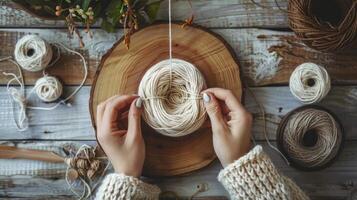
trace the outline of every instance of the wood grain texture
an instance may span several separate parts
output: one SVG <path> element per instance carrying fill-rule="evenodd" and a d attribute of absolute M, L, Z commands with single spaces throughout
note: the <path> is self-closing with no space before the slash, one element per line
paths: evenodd
<path fill-rule="evenodd" d="M 357 185 L 357 175 L 356 171 L 357 163 L 357 141 L 348 141 L 344 149 L 341 154 L 333 165 L 325 170 L 313 172 L 305 172 L 299 171 L 287 165 L 278 154 L 268 147 L 265 142 L 259 143 L 272 159 L 276 167 L 285 175 L 293 179 L 313 200 L 317 199 L 338 200 L 352 199 L 356 197 Z M 28 174 L 38 174 L 33 176 L 24 175 L 20 176 L 12 174 L 5 176 L 0 176 L 0 198 L 41 198 L 45 199 L 49 197 L 56 198 L 73 198 L 73 196 L 67 187 L 63 178 L 64 166 L 55 168 L 47 164 L 44 169 L 52 173 L 51 179 L 45 175 L 36 173 L 41 169 L 36 161 L 14 160 L 6 160 L 5 165 L 2 159 L 0 166 L 3 166 L 16 163 L 16 169 L 20 171 L 28 170 Z M 216 160 L 213 164 L 197 172 L 185 175 L 175 177 L 150 179 L 145 178 L 144 180 L 158 185 L 164 191 L 173 191 L 181 197 L 186 197 L 192 195 L 195 190 L 197 184 L 206 183 L 209 187 L 208 191 L 200 194 L 199 197 L 218 196 L 227 196 L 226 192 L 216 178 L 222 166 Z M 67 142 L 21 142 L 19 141 L 14 144 L 6 143 L 9 145 L 16 145 L 24 147 L 36 147 L 47 146 L 58 147 Z M 29 171 L 29 166 L 34 166 Z M 74 143 L 71 140 L 66 143 Z"/>
<path fill-rule="evenodd" d="M 304 62 L 315 62 L 326 67 L 332 79 L 334 85 L 344 85 L 357 84 L 357 56 L 356 52 L 349 52 L 339 55 L 317 52 L 307 47 L 297 40 L 291 32 L 247 28 L 245 29 L 213 29 L 212 31 L 222 36 L 233 49 L 240 62 L 241 70 L 245 79 L 250 86 L 279 85 L 287 85 L 291 72 L 300 64 Z M 0 48 L 0 57 L 12 55 L 16 42 L 22 35 L 30 33 L 39 35 L 45 39 L 52 42 L 59 42 L 78 50 L 78 42 L 77 38 L 70 38 L 65 30 L 61 29 L 0 29 L 0 41 L 4 41 L 2 48 Z M 90 86 L 101 57 L 122 35 L 122 31 L 113 34 L 109 34 L 102 30 L 93 30 L 93 39 L 89 38 L 84 32 L 83 37 L 87 46 L 80 51 L 84 54 L 89 66 L 89 74 L 86 84 Z M 79 84 L 82 78 L 81 65 L 77 56 L 65 53 L 58 64 L 48 69 L 48 72 L 54 75 L 59 76 L 64 83 L 71 85 Z M 25 75 L 25 82 L 29 85 L 33 85 L 37 78 L 41 76 L 41 73 L 31 73 L 27 72 Z M 15 67 L 5 62 L 0 62 L 0 68 L 4 71 L 15 72 Z M 7 84 L 7 78 L 1 74 L 0 77 L 0 84 Z"/>
<path fill-rule="evenodd" d="M 97 105 L 114 95 L 133 94 L 137 92 L 140 81 L 148 69 L 158 62 L 168 58 L 169 54 L 168 24 L 155 24 L 142 29 L 131 36 L 131 43 L 129 51 L 125 46 L 124 41 L 120 41 L 114 45 L 112 49 L 103 57 L 93 83 L 90 100 L 90 110 L 93 123 L 95 125 Z M 232 51 L 228 49 L 223 39 L 213 34 L 202 28 L 194 27 L 187 27 L 183 28 L 178 24 L 172 24 L 172 30 L 173 34 L 172 41 L 172 56 L 192 63 L 202 74 L 206 81 L 207 87 L 221 87 L 230 89 L 240 99 L 242 95 L 242 88 L 240 77 L 239 67 Z M 152 176 L 170 176 L 185 173 L 199 169 L 209 164 L 215 157 L 212 142 L 211 129 L 208 127 L 203 127 L 191 134 L 183 137 L 173 138 L 160 135 L 147 125 L 143 125 L 143 130 L 147 154 L 144 166 L 144 174 Z"/>
<path fill-rule="evenodd" d="M 273 0 L 254 0 L 266 8 L 255 5 L 251 0 L 208 0 L 193 0 L 192 3 L 195 16 L 195 23 L 210 28 L 221 28 L 244 27 L 275 27 L 284 28 L 288 27 L 286 13 L 279 10 L 279 9 Z M 0 6 L 0 27 L 65 27 L 64 23 L 60 21 L 43 20 L 38 18 L 35 18 L 23 11 L 14 9 L 9 2 L 9 0 L 1 0 L 4 2 Z M 189 17 L 191 13 L 190 7 L 186 0 L 177 0 L 172 2 L 172 10 L 173 20 L 183 20 Z M 168 2 L 164 1 L 159 10 L 157 18 L 159 20 L 168 20 Z M 283 0 L 277 0 L 277 3 L 284 9 L 287 7 L 287 2 Z M 94 25 L 94 27 L 100 27 L 100 22 Z"/>

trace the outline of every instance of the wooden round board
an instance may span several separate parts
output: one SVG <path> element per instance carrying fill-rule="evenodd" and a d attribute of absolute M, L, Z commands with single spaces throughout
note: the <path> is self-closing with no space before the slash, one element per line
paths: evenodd
<path fill-rule="evenodd" d="M 95 127 L 96 115 L 96 108 L 99 103 L 114 95 L 132 94 L 137 93 L 138 86 L 142 77 L 147 70 L 156 63 L 169 57 L 169 53 L 168 24 L 160 23 L 149 26 L 138 31 L 131 36 L 130 49 L 126 48 L 123 39 L 117 42 L 107 54 L 103 56 L 92 87 L 90 101 L 90 109 L 93 126 Z M 242 93 L 242 88 L 239 67 L 234 56 L 233 52 L 221 37 L 197 26 L 187 26 L 183 28 L 178 24 L 172 24 L 172 33 L 173 57 L 185 60 L 195 65 L 203 74 L 207 83 L 208 87 L 220 87 L 232 90 L 239 99 L 241 99 Z M 190 172 L 206 166 L 216 158 L 212 143 L 212 136 L 209 123 L 209 119 L 198 131 L 187 136 L 176 138 L 163 136 L 156 132 L 143 122 L 142 130 L 146 146 L 146 157 L 144 168 L 143 175 L 148 176 L 172 176 Z"/>

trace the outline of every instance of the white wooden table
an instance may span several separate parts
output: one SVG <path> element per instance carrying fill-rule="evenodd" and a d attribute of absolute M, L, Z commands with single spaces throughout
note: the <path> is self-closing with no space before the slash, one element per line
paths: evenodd
<path fill-rule="evenodd" d="M 273 0 L 261 0 L 260 3 L 271 9 L 259 7 L 246 0 L 192 0 L 195 13 L 195 23 L 208 28 L 222 36 L 233 48 L 239 60 L 244 77 L 266 110 L 268 124 L 269 138 L 274 144 L 277 126 L 284 114 L 301 105 L 290 93 L 287 81 L 291 72 L 298 64 L 308 61 L 316 62 L 325 65 L 333 80 L 333 87 L 331 92 L 321 104 L 335 113 L 341 120 L 346 132 L 346 141 L 344 150 L 332 166 L 324 170 L 313 172 L 303 172 L 286 165 L 276 152 L 267 146 L 263 133 L 261 117 L 258 107 L 247 92 L 245 96 L 245 106 L 254 114 L 254 135 L 259 144 L 263 145 L 281 172 L 293 179 L 314 199 L 357 199 L 357 193 L 357 128 L 357 58 L 356 53 L 337 55 L 321 53 L 310 49 L 300 43 L 288 28 L 287 16 L 277 8 Z M 102 54 L 123 35 L 121 28 L 115 33 L 110 34 L 96 27 L 92 29 L 94 36 L 92 40 L 82 31 L 86 47 L 81 51 L 85 56 L 89 64 L 89 77 L 85 87 L 73 99 L 71 108 L 63 106 L 52 112 L 29 111 L 31 125 L 28 131 L 21 133 L 17 131 L 13 123 L 11 106 L 5 89 L 6 77 L 0 74 L 0 143 L 4 145 L 15 145 L 20 147 L 46 149 L 63 153 L 63 147 L 67 148 L 72 144 L 79 145 L 85 143 L 95 145 L 95 138 L 89 117 L 88 102 L 92 79 Z M 65 165 L 23 160 L 0 160 L 0 198 L 49 199 L 74 199 L 73 195 L 67 188 L 64 178 Z M 65 25 L 61 22 L 37 19 L 22 11 L 11 9 L 6 1 L 0 1 L 0 57 L 11 55 L 17 40 L 24 34 L 37 34 L 51 42 L 60 42 L 78 50 L 78 39 L 69 37 Z M 153 180 L 165 191 L 173 191 L 183 197 L 192 195 L 197 184 L 208 183 L 210 189 L 198 196 L 202 197 L 228 195 L 215 178 L 222 166 L 216 161 L 208 167 L 188 175 Z M 81 76 L 78 58 L 73 55 L 65 55 L 49 72 L 60 77 L 66 84 L 66 91 L 69 91 L 80 82 Z M 186 0 L 175 0 L 173 4 L 173 13 L 175 21 L 185 19 L 189 14 L 189 8 Z M 25 73 L 27 89 L 31 88 L 40 73 Z M 159 12 L 159 19 L 167 20 L 167 2 L 164 2 Z M 0 63 L 0 71 L 15 71 L 10 65 Z M 282 8 L 286 8 L 286 0 L 277 0 Z"/>

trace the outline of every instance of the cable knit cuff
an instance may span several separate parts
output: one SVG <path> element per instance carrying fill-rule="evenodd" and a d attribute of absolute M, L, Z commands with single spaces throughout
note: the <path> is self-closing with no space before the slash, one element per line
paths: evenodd
<path fill-rule="evenodd" d="M 230 194 L 233 199 L 293 199 L 290 193 L 290 189 L 285 184 L 284 178 L 279 174 L 268 156 L 263 151 L 261 146 L 257 146 L 244 156 L 237 160 L 233 163 L 229 165 L 218 174 L 218 179 L 223 185 Z"/>
<path fill-rule="evenodd" d="M 113 173 L 106 176 L 97 192 L 96 197 L 97 200 L 101 200 L 136 199 L 146 199 L 144 200 L 159 199 L 160 189 L 156 186 L 145 183 L 137 178 L 120 174 Z"/>

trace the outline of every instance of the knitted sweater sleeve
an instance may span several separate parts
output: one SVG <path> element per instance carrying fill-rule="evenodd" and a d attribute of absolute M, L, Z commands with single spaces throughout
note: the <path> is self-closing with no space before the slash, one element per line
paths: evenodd
<path fill-rule="evenodd" d="M 258 145 L 247 154 L 225 168 L 218 174 L 218 179 L 223 185 L 229 193 L 232 199 L 267 199 L 306 200 L 310 198 L 290 179 L 280 174 L 275 167 L 268 155 L 262 151 L 262 147 Z"/>
<path fill-rule="evenodd" d="M 126 200 L 135 199 L 150 200 L 159 199 L 160 189 L 156 186 L 145 183 L 137 178 L 120 174 L 113 173 L 106 176 L 97 192 L 95 200 Z"/>

